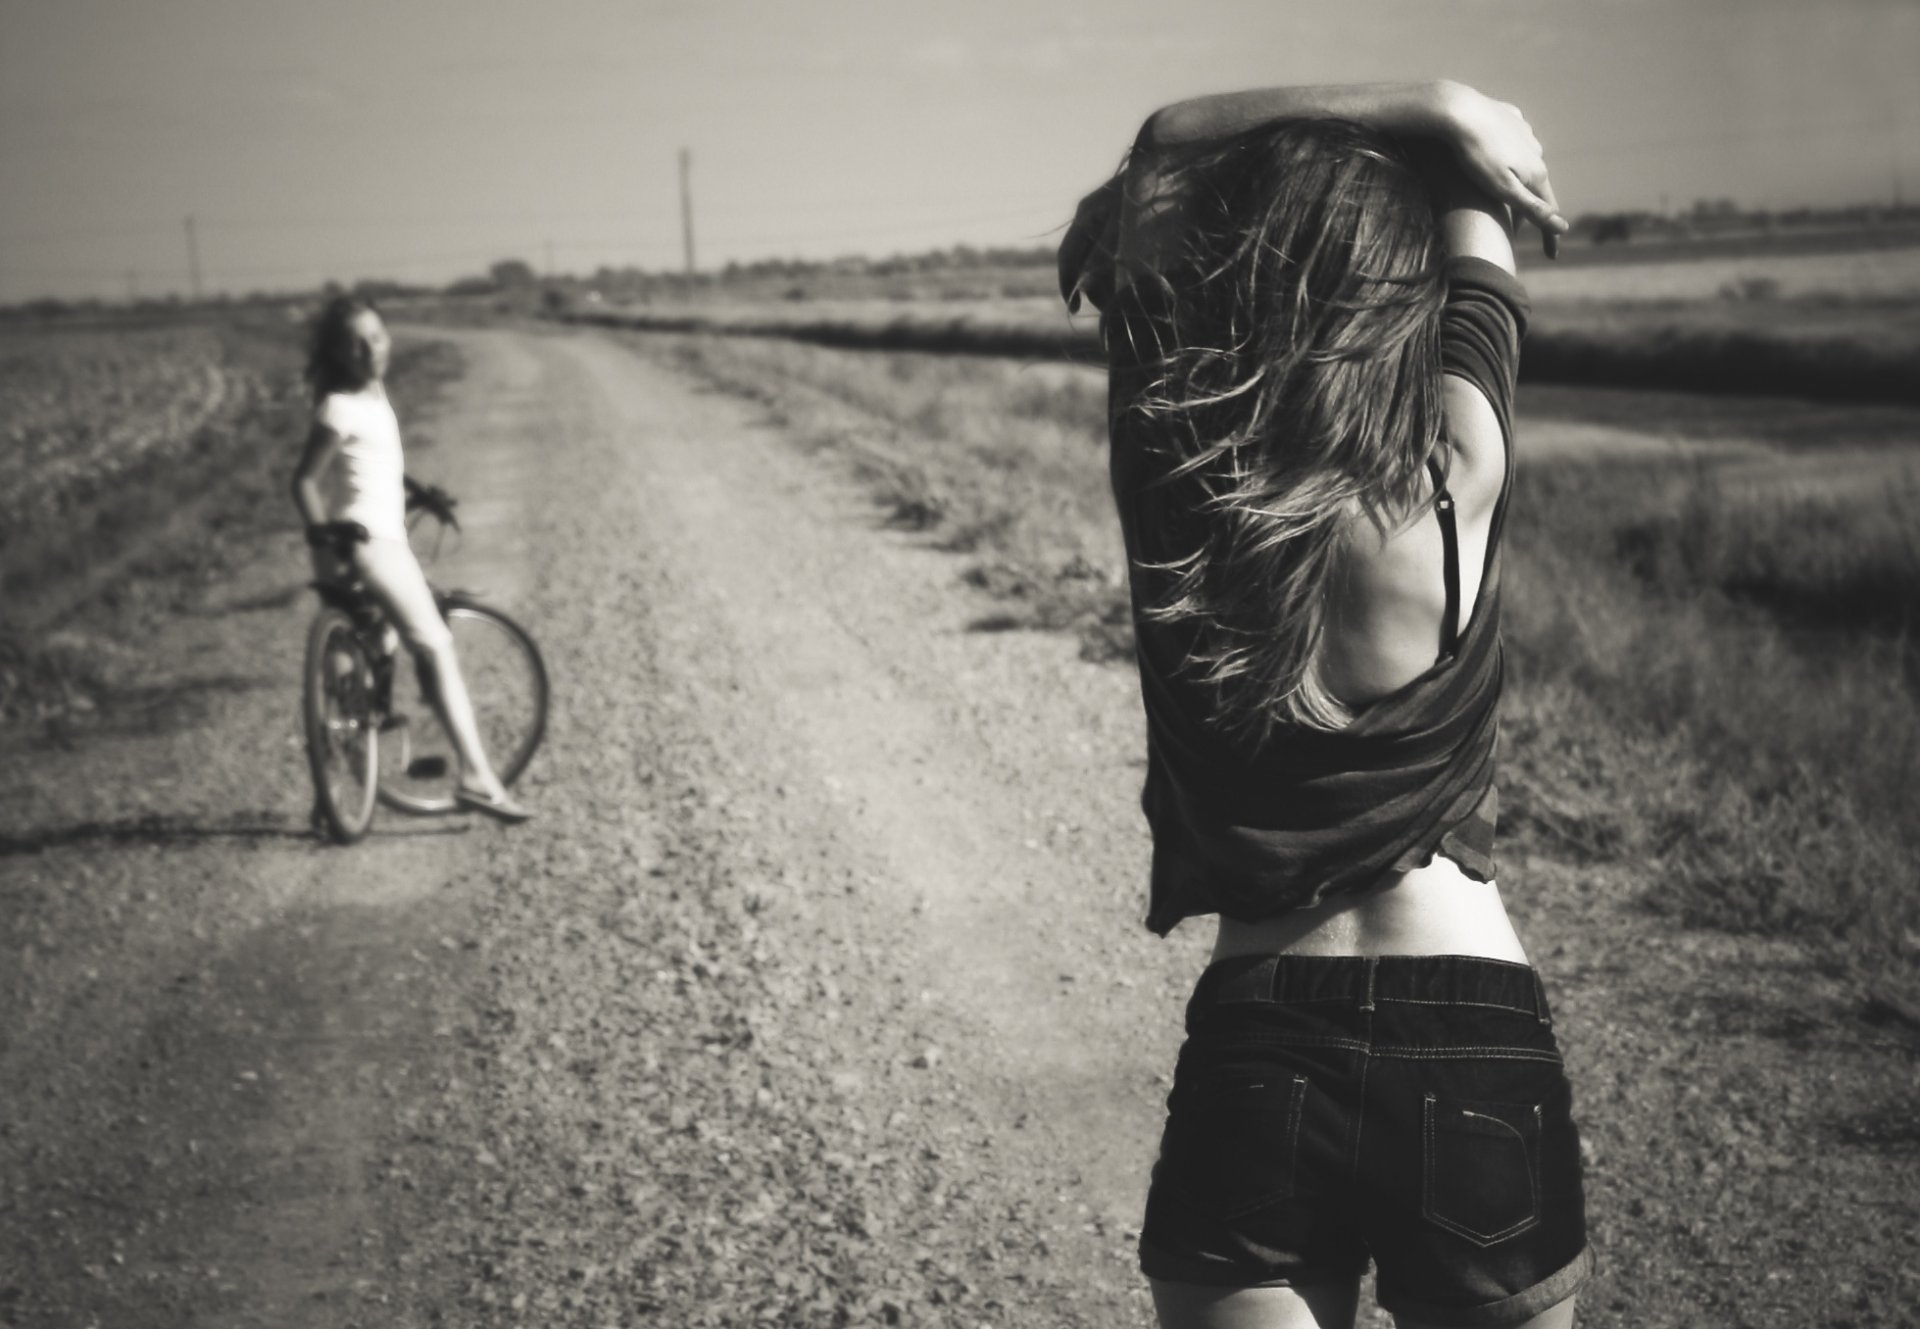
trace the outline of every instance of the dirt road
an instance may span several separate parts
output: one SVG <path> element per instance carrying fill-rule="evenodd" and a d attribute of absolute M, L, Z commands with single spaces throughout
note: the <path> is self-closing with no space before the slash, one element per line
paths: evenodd
<path fill-rule="evenodd" d="M 852 479 L 786 440 L 775 417 L 596 334 L 456 333 L 469 367 L 415 469 L 461 494 L 468 541 L 436 577 L 482 587 L 534 629 L 556 682 L 554 726 L 522 789 L 543 815 L 527 828 L 386 820 L 362 847 L 325 850 L 307 838 L 294 670 L 307 611 L 295 539 L 275 536 L 211 584 L 158 586 L 91 626 L 143 684 L 90 724 L 6 738 L 0 780 L 0 1324 L 38 1326 L 892 1323 L 976 1325 L 1146 1324 L 1151 1316 L 1130 1252 L 1184 995 L 1205 949 L 1197 928 L 1160 943 L 1140 929 L 1146 844 L 1136 809 L 1141 750 L 1136 686 L 1126 670 L 1083 664 L 1065 636 L 968 632 L 984 605 L 922 538 L 883 528 Z M 1555 996 L 1586 1129 L 1601 1278 L 1587 1299 L 1587 1324 L 1903 1324 L 1919 1300 L 1914 1045 L 1788 948 L 1675 929 L 1638 912 L 1622 876 L 1528 858 L 1508 863 L 1507 892 Z"/>

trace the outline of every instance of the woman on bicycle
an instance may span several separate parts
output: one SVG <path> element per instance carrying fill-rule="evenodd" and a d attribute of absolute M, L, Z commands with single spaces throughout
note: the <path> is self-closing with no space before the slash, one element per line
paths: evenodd
<path fill-rule="evenodd" d="M 362 581 L 397 628 L 421 671 L 423 687 L 454 746 L 462 768 L 454 797 L 463 806 L 509 824 L 525 821 L 533 814 L 509 795 L 488 761 L 448 629 L 408 542 L 405 520 L 408 489 L 398 424 L 384 386 L 392 342 L 378 311 L 367 301 L 340 295 L 327 304 L 314 325 L 306 373 L 314 403 L 311 429 L 293 479 L 293 498 L 307 526 L 318 577 L 331 581 L 350 574 Z"/>
<path fill-rule="evenodd" d="M 1099 302 L 1109 359 L 1111 476 L 1128 551 L 1150 758 L 1143 801 L 1154 839 L 1148 925 L 1163 935 L 1184 918 L 1217 914 L 1217 942 L 1192 997 L 1139 1245 L 1163 1326 L 1352 1325 L 1361 1275 L 1373 1261 L 1380 1304 L 1402 1325 L 1566 1325 L 1589 1270 L 1577 1134 L 1544 993 L 1498 896 L 1492 854 L 1501 528 L 1512 474 L 1510 410 L 1526 305 L 1508 238 L 1517 216 L 1541 226 L 1551 255 L 1564 228 L 1536 138 L 1517 109 L 1447 84 L 1266 90 L 1184 101 L 1148 118 L 1120 175 L 1084 200 L 1060 252 L 1063 295 Z"/>

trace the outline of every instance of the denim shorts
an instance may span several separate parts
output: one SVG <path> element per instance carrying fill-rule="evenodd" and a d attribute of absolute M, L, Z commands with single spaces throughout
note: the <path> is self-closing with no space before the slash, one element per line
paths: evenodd
<path fill-rule="evenodd" d="M 1379 1304 L 1391 1313 L 1447 1326 L 1503 1325 L 1523 1322 L 1576 1292 L 1589 1276 L 1578 1137 L 1571 1116 L 1571 1096 L 1538 977 L 1527 965 L 1464 956 L 1354 957 L 1272 956 L 1222 959 L 1204 971 L 1191 1001 L 1140 1242 L 1141 1268 L 1151 1279 L 1229 1287 L 1292 1286 L 1357 1278 L 1374 1262 Z"/>

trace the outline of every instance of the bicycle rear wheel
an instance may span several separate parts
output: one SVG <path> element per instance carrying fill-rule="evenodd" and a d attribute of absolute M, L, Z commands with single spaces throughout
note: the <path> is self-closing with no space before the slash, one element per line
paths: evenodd
<path fill-rule="evenodd" d="M 336 609 L 322 608 L 309 630 L 303 681 L 303 708 L 308 756 L 319 809 L 335 842 L 351 844 L 365 835 L 371 823 L 377 786 L 378 752 L 378 719 L 372 693 L 371 663 L 352 621 Z"/>
<path fill-rule="evenodd" d="M 500 779 L 509 786 L 523 773 L 545 735 L 550 690 L 544 661 L 530 635 L 504 613 L 456 595 L 443 601 L 444 617 L 454 638 L 456 658 L 473 706 L 483 746 Z M 418 669 L 397 669 L 391 711 L 395 724 L 387 736 L 379 779 L 379 799 L 395 811 L 421 815 L 444 814 L 456 810 L 453 794 L 460 766 L 453 744 L 437 718 Z"/>

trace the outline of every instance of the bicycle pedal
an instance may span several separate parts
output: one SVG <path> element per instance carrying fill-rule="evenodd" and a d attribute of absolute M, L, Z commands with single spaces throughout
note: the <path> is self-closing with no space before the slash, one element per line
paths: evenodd
<path fill-rule="evenodd" d="M 390 714 L 383 717 L 380 726 L 380 732 L 384 734 L 406 728 L 410 721 L 408 716 Z"/>
<path fill-rule="evenodd" d="M 438 779 L 447 776 L 449 768 L 447 760 L 443 757 L 435 756 L 428 756 L 415 759 L 406 767 L 406 774 L 409 779 Z"/>

